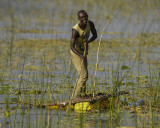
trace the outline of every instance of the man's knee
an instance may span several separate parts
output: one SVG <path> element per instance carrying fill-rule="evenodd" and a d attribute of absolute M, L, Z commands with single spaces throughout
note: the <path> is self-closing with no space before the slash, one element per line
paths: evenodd
<path fill-rule="evenodd" d="M 82 74 L 81 73 L 80 77 L 82 81 L 86 82 L 88 79 L 88 73 L 87 72 Z"/>

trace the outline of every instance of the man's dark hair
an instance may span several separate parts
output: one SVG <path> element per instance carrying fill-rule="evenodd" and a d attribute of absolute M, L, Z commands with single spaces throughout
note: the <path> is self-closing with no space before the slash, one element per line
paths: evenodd
<path fill-rule="evenodd" d="M 77 15 L 78 17 L 80 13 L 86 13 L 88 15 L 86 11 L 85 10 L 81 10 L 79 11 L 78 11 Z"/>

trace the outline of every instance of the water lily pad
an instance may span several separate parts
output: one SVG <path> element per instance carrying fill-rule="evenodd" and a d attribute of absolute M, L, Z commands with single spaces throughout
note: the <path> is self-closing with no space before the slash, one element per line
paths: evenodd
<path fill-rule="evenodd" d="M 134 75 L 132 75 L 128 77 L 132 78 L 135 78 L 137 76 Z"/>
<path fill-rule="evenodd" d="M 148 76 L 138 76 L 137 78 L 136 76 L 137 82 L 142 83 L 146 83 L 147 81 Z"/>
<path fill-rule="evenodd" d="M 137 76 L 137 78 L 141 79 L 145 79 L 149 77 L 147 76 Z"/>
<path fill-rule="evenodd" d="M 98 68 L 99 71 L 104 71 L 106 69 L 102 68 Z"/>
<path fill-rule="evenodd" d="M 121 70 L 130 70 L 131 68 L 125 65 L 121 67 Z"/>
<path fill-rule="evenodd" d="M 12 102 L 18 102 L 20 100 L 17 98 L 11 98 Z"/>
<path fill-rule="evenodd" d="M 5 110 L 4 114 L 6 117 L 10 116 L 10 112 L 6 110 Z"/>
<path fill-rule="evenodd" d="M 29 92 L 31 93 L 29 94 L 33 94 L 37 95 L 42 93 L 42 91 L 38 90 L 34 90 Z"/>

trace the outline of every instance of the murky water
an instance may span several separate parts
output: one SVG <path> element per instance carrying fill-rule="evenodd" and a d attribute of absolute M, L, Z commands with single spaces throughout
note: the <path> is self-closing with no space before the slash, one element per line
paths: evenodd
<path fill-rule="evenodd" d="M 77 18 L 76 14 L 79 9 L 84 9 L 88 11 L 89 15 L 89 19 L 93 20 L 97 29 L 99 34 L 101 32 L 104 26 L 107 21 L 107 17 L 111 15 L 113 16 L 113 19 L 106 31 L 110 33 L 104 33 L 103 39 L 127 38 L 130 37 L 135 38 L 138 34 L 143 32 L 146 33 L 160 33 L 159 24 L 160 18 L 158 14 L 159 8 L 155 6 L 143 7 L 142 11 L 139 2 L 135 2 L 135 5 L 132 5 L 129 10 L 127 5 L 125 5 L 126 0 L 123 1 L 124 7 L 128 9 L 128 12 L 120 8 L 115 9 L 111 6 L 119 6 L 119 2 L 116 3 L 107 1 L 100 4 L 97 0 L 94 4 L 88 5 L 92 1 L 86 1 L 83 3 L 80 2 L 79 4 L 73 1 L 64 1 L 52 0 L 54 1 L 49 0 L 45 1 L 39 0 L 32 1 L 30 0 L 24 1 L 26 0 L 18 0 L 14 1 L 6 0 L 1 0 L 1 14 L 0 27 L 4 29 L 1 30 L 1 39 L 5 39 L 5 35 L 4 30 L 8 30 L 11 26 L 15 29 L 15 39 L 36 39 L 34 38 L 42 39 L 66 39 L 70 38 L 71 34 L 71 29 L 73 25 L 77 22 Z M 6 33 L 6 37 L 10 33 Z M 52 33 L 57 32 L 58 34 Z"/>
<path fill-rule="evenodd" d="M 78 127 L 92 128 L 95 127 L 150 127 L 153 122 L 154 126 L 158 126 L 159 118 L 158 110 L 156 111 L 149 110 L 150 102 L 157 97 L 152 97 L 152 93 L 157 94 L 155 90 L 158 90 L 159 74 L 159 57 L 160 53 L 159 36 L 160 29 L 159 24 L 160 19 L 158 6 L 143 7 L 144 11 L 140 11 L 140 7 L 138 3 L 132 6 L 126 6 L 125 4 L 128 0 L 122 2 L 118 2 L 114 4 L 109 1 L 103 1 L 103 3 L 98 1 L 94 2 L 88 0 L 83 3 L 70 0 L 49 0 L 45 1 L 41 0 L 18 0 L 14 1 L 8 0 L 1 0 L 0 9 L 1 13 L 0 20 L 0 54 L 0 103 L 0 127 L 48 127 Z M 71 28 L 77 21 L 76 13 L 81 8 L 86 9 L 90 19 L 94 21 L 99 35 L 97 41 L 90 44 L 88 58 L 89 79 L 87 83 L 87 90 L 93 91 L 94 76 L 98 42 L 101 32 L 104 26 L 108 15 L 113 15 L 113 20 L 105 31 L 101 45 L 98 67 L 96 85 L 96 90 L 100 92 L 110 93 L 116 81 L 120 82 L 120 90 L 130 91 L 131 95 L 121 96 L 120 100 L 123 102 L 126 100 L 127 104 L 121 107 L 117 107 L 113 110 L 109 109 L 101 112 L 97 112 L 80 113 L 72 111 L 68 114 L 63 110 L 50 110 L 34 107 L 24 103 L 28 102 L 33 104 L 37 102 L 41 103 L 63 101 L 68 100 L 70 96 L 76 80 L 77 74 L 70 58 L 69 47 L 69 40 L 71 36 Z M 138 100 L 144 98 L 145 106 L 138 106 L 135 110 L 128 104 L 140 101 Z M 126 13 L 122 7 L 131 7 Z M 123 69 L 123 66 L 126 66 L 131 69 Z M 159 104 L 158 101 L 153 106 Z M 140 34 L 146 34 L 146 37 Z M 153 86 L 153 90 L 149 89 Z M 36 91 L 39 91 L 38 95 Z M 152 116 L 152 121 L 150 120 Z"/>

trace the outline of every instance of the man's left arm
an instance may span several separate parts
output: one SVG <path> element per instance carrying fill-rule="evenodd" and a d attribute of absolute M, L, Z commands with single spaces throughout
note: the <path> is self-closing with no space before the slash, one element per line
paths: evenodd
<path fill-rule="evenodd" d="M 91 30 L 92 36 L 88 41 L 88 43 L 92 42 L 93 41 L 97 38 L 97 31 L 93 22 L 91 21 L 89 21 L 90 26 Z"/>

